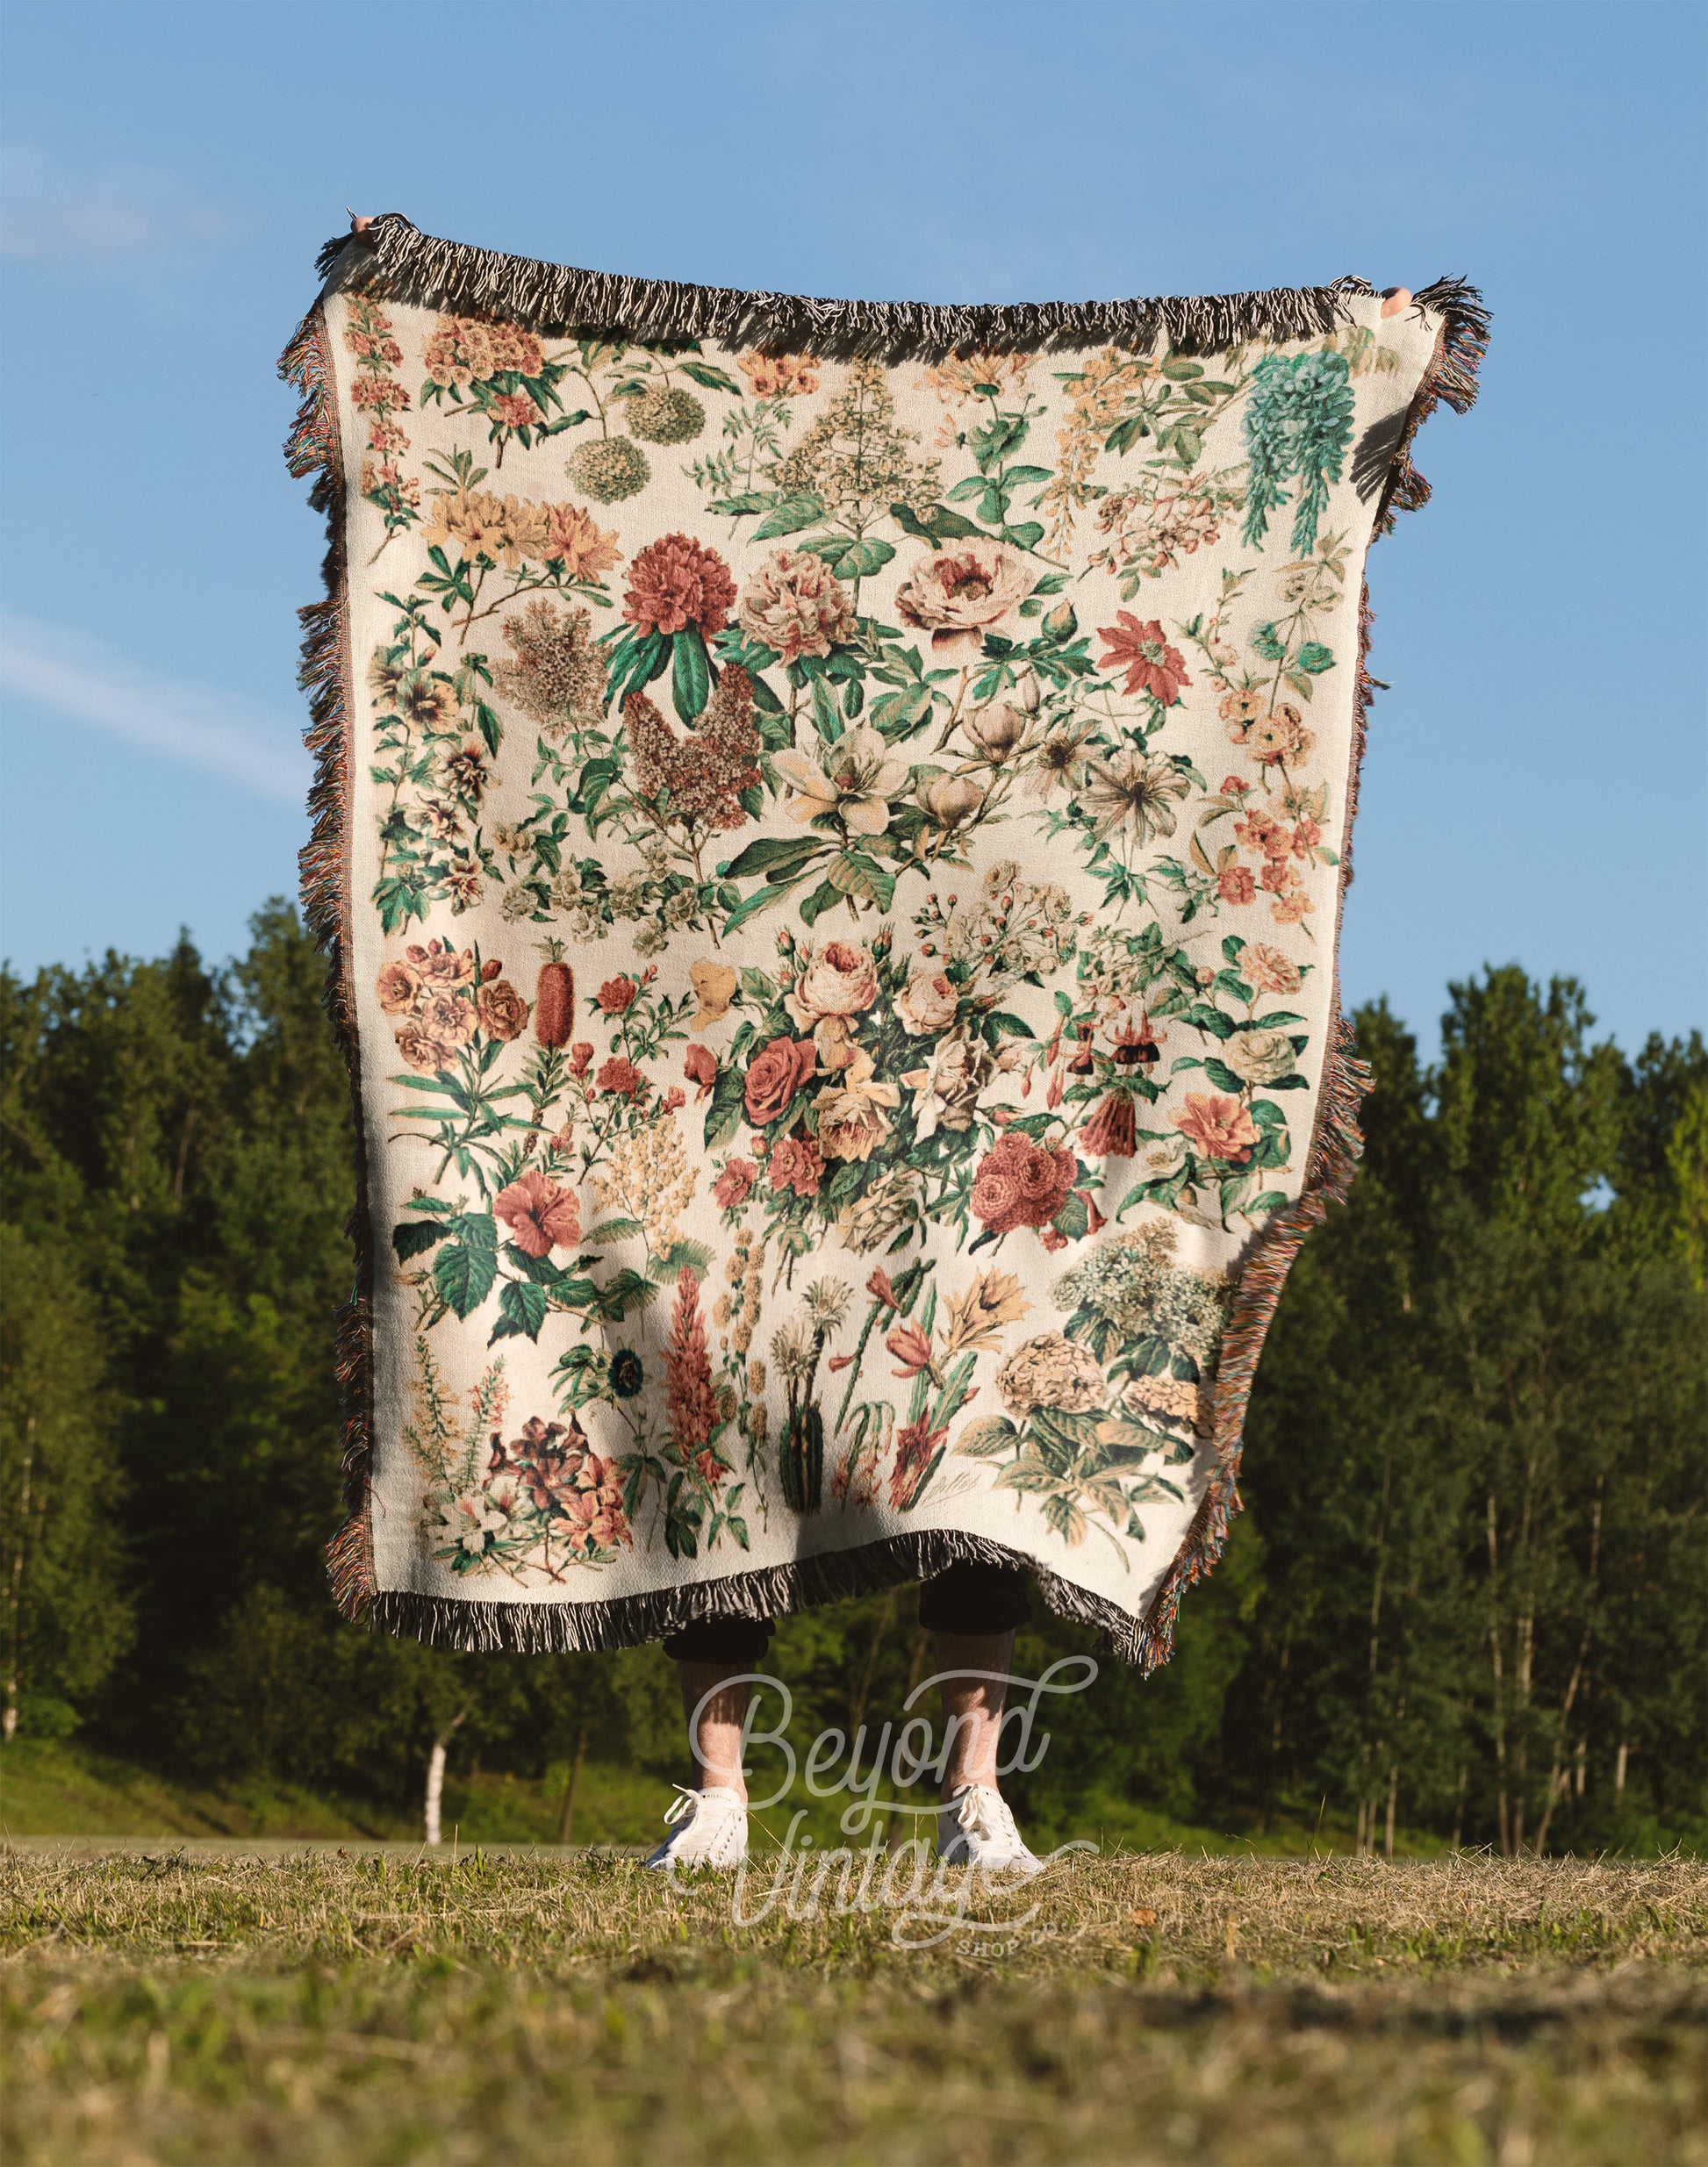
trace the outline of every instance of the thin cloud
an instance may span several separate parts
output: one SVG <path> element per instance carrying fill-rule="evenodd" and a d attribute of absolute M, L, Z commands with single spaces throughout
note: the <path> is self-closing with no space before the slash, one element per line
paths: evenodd
<path fill-rule="evenodd" d="M 155 675 L 124 662 L 98 641 L 9 612 L 0 612 L 0 686 L 8 693 L 105 731 L 139 749 L 219 779 L 267 800 L 301 807 L 308 785 L 312 763 L 298 743 L 295 721 L 247 698 Z"/>
<path fill-rule="evenodd" d="M 9 148 L 0 160 L 0 255 L 15 260 L 128 256 L 219 239 L 230 232 L 233 221 L 219 205 L 205 201 L 173 175 L 152 167 L 105 165 L 80 171 L 36 147 Z"/>

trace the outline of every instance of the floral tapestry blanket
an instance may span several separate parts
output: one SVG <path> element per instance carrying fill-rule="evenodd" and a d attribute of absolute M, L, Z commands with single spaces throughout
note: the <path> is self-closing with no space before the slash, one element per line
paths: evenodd
<path fill-rule="evenodd" d="M 1409 459 L 1413 430 L 1437 401 L 1469 405 L 1486 321 L 1474 290 L 1445 281 L 1389 316 L 1365 282 L 1208 299 L 958 309 L 751 295 L 570 270 L 432 240 L 395 214 L 325 252 L 325 288 L 283 363 L 305 398 L 290 450 L 331 521 L 327 599 L 304 614 L 319 780 L 304 882 L 353 1080 L 359 1143 L 358 1287 L 340 1332 L 351 1513 L 330 1554 L 341 1605 L 445 1645 L 551 1650 L 645 1640 L 704 1616 L 771 1613 L 981 1559 L 1027 1565 L 1052 1609 L 1094 1623 L 1129 1661 L 1166 1657 L 1178 1597 L 1224 1543 L 1252 1374 L 1291 1256 L 1352 1171 L 1360 1077 L 1338 1016 L 1334 955 L 1364 718 L 1363 564 L 1372 537 L 1428 493 Z"/>

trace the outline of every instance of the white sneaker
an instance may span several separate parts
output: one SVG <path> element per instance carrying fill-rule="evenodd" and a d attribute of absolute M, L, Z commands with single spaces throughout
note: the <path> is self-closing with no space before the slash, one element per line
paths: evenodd
<path fill-rule="evenodd" d="M 746 1801 L 731 1788 L 710 1786 L 700 1790 L 677 1785 L 679 1795 L 664 1816 L 672 1832 L 645 1862 L 649 1869 L 673 1869 L 678 1867 L 714 1871 L 733 1870 L 743 1858 L 747 1846 Z"/>
<path fill-rule="evenodd" d="M 945 1863 L 974 1866 L 989 1869 L 1006 1869 L 1028 1876 L 1043 1871 L 1044 1863 L 1030 1852 L 1017 1828 L 1011 1808 L 994 1788 L 970 1783 L 958 1788 L 939 1811 L 937 1852 Z"/>

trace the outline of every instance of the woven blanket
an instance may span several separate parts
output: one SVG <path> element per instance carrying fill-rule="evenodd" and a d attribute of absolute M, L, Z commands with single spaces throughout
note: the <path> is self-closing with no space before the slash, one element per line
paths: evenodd
<path fill-rule="evenodd" d="M 774 1613 L 980 1559 L 1030 1567 L 1047 1602 L 1147 1666 L 1166 1656 L 1178 1597 L 1224 1542 L 1253 1367 L 1292 1254 L 1352 1172 L 1360 1078 L 1338 1018 L 1334 958 L 1365 710 L 1363 564 L 1371 538 L 1425 495 L 1409 444 L 1433 404 L 1469 405 L 1486 322 L 1474 290 L 1443 281 L 1392 316 L 1365 282 L 1204 299 L 965 309 L 807 300 L 593 275 L 441 242 L 393 214 L 324 253 L 325 288 L 282 364 L 305 395 L 290 455 L 330 516 L 328 599 L 304 614 L 318 781 L 304 883 L 353 1080 L 360 1150 L 359 1282 L 340 1335 L 351 1516 L 330 1553 L 341 1605 L 449 1646 L 552 1650 L 643 1641 L 702 1617 Z"/>

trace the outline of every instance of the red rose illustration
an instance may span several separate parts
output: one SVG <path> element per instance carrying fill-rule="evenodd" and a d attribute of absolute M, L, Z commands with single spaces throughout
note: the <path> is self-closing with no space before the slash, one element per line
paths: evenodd
<path fill-rule="evenodd" d="M 812 1040 L 781 1037 L 770 1041 L 754 1058 L 745 1075 L 743 1099 L 749 1120 L 759 1127 L 780 1117 L 800 1088 L 813 1076 L 816 1066 L 816 1051 Z"/>
<path fill-rule="evenodd" d="M 992 1233 L 1002 1234 L 1024 1225 L 1044 1226 L 1059 1209 L 1075 1179 L 1076 1163 L 1072 1150 L 1040 1146 L 1025 1136 L 1010 1134 L 1002 1136 L 977 1168 L 971 1208 Z"/>

